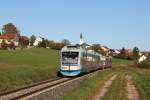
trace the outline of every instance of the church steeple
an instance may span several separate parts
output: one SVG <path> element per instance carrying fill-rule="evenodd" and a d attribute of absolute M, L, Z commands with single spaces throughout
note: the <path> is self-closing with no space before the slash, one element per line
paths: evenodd
<path fill-rule="evenodd" d="M 81 40 L 83 37 L 81 32 L 80 37 Z"/>
<path fill-rule="evenodd" d="M 82 33 L 80 35 L 80 43 L 78 44 L 82 45 L 84 43 Z"/>

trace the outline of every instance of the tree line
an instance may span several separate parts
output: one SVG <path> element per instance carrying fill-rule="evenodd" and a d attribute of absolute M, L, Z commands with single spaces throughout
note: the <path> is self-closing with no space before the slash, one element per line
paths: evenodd
<path fill-rule="evenodd" d="M 15 40 L 18 41 L 19 45 L 19 47 L 24 48 L 26 48 L 28 46 L 33 46 L 34 43 L 37 37 L 35 35 L 31 35 L 31 37 L 29 38 L 26 36 L 21 36 L 19 29 L 12 23 L 8 23 L 8 24 L 3 25 L 2 30 L 0 33 L 0 35 L 12 34 L 16 34 L 18 38 L 18 39 Z M 71 44 L 70 43 L 70 41 L 66 39 L 64 39 L 60 42 L 55 42 L 51 40 L 49 40 L 45 38 L 42 37 L 42 41 L 40 42 L 39 43 L 37 47 L 40 47 L 45 48 L 49 47 L 53 49 L 60 50 L 63 46 Z M 7 49 L 8 47 L 10 48 L 14 48 L 12 49 L 16 48 L 14 44 L 12 42 L 9 44 L 7 44 L 5 40 L 2 40 L 2 41 L 1 45 L 2 49 Z"/>

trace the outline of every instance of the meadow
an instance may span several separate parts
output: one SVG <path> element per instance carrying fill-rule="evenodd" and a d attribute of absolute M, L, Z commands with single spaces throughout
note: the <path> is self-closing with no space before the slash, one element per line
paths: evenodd
<path fill-rule="evenodd" d="M 13 89 L 31 84 L 37 82 L 51 78 L 55 78 L 56 77 L 56 73 L 59 67 L 60 59 L 60 51 L 56 50 L 40 48 L 35 48 L 31 49 L 27 49 L 14 51 L 10 51 L 0 50 L 0 92 Z M 105 70 L 101 70 L 97 75 L 82 82 L 80 86 L 69 92 L 60 98 L 62 100 L 89 100 L 93 98 L 93 97 L 97 92 L 103 85 L 106 80 L 114 74 L 118 74 L 117 78 L 113 81 L 112 85 L 104 98 L 101 99 L 105 100 L 114 100 L 114 96 L 116 100 L 127 100 L 126 95 L 126 89 L 125 91 L 126 82 L 125 77 L 127 74 L 132 75 L 135 84 L 139 93 L 141 100 L 150 100 L 150 69 L 140 68 L 133 66 L 135 62 L 135 61 L 130 60 L 126 60 L 113 58 L 113 67 L 110 69 Z"/>
<path fill-rule="evenodd" d="M 99 74 L 87 80 L 83 81 L 79 87 L 66 94 L 59 99 L 62 100 L 71 100 L 69 99 L 76 100 L 89 100 L 93 99 L 94 95 L 97 94 L 98 90 L 103 87 L 104 83 L 112 74 L 116 74 L 118 75 L 114 81 L 113 82 L 111 86 L 108 91 L 102 99 L 103 100 L 128 100 L 127 96 L 126 85 L 127 82 L 125 77 L 127 76 L 125 75 L 131 75 L 133 78 L 134 83 L 139 93 L 141 100 L 150 100 L 150 69 L 138 68 L 132 65 L 136 62 L 135 61 L 129 60 L 117 59 L 113 59 L 113 67 L 112 69 L 104 70 L 100 71 Z"/>
<path fill-rule="evenodd" d="M 3 91 L 12 89 L 20 87 L 27 85 L 43 80 L 56 77 L 56 73 L 59 66 L 60 56 L 60 51 L 56 50 L 40 48 L 34 48 L 32 49 L 26 49 L 22 50 L 10 51 L 0 50 L 0 87 L 0 91 Z"/>

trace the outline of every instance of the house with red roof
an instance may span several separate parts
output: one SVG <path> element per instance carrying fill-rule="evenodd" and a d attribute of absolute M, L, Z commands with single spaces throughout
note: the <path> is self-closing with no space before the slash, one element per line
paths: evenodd
<path fill-rule="evenodd" d="M 19 35 L 17 34 L 13 34 L 9 33 L 11 34 L 4 34 L 0 35 L 0 47 L 1 49 L 1 44 L 4 39 L 5 43 L 9 45 L 10 44 L 15 44 L 13 45 L 18 46 L 19 42 Z"/>

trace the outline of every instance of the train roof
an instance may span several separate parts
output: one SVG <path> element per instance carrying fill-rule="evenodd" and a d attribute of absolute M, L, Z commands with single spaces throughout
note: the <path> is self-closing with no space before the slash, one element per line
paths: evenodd
<path fill-rule="evenodd" d="M 81 47 L 82 46 L 74 45 L 68 45 L 70 46 L 66 46 L 61 49 L 61 52 L 67 51 L 71 51 L 84 52 L 88 52 L 86 53 L 99 56 L 103 56 L 102 55 L 93 51 L 87 50 Z"/>
<path fill-rule="evenodd" d="M 69 45 L 64 47 L 60 50 L 63 51 L 83 51 L 86 50 L 80 47 L 81 46 L 74 45 Z"/>

